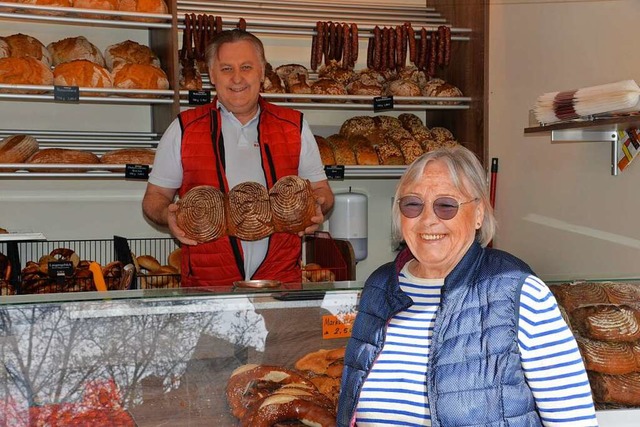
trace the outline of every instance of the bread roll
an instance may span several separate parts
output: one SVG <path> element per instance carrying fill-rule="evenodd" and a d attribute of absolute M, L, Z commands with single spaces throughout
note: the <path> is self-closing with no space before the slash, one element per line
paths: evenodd
<path fill-rule="evenodd" d="M 0 59 L 5 58 L 11 56 L 10 53 L 10 48 L 8 43 L 2 38 L 0 38 Z"/>
<path fill-rule="evenodd" d="M 169 254 L 168 259 L 168 264 L 173 267 L 177 269 L 178 272 L 182 271 L 181 270 L 181 264 L 182 256 L 181 249 L 182 248 L 178 247 Z"/>
<path fill-rule="evenodd" d="M 100 162 L 104 164 L 123 165 L 131 164 L 140 165 L 152 165 L 155 157 L 155 153 L 152 149 L 140 148 L 135 148 L 131 149 L 121 149 L 105 152 L 100 158 Z"/>
<path fill-rule="evenodd" d="M 179 283 L 178 278 L 178 271 L 173 267 L 166 265 L 164 265 L 150 273 L 140 276 L 141 280 L 142 289 L 157 288 L 173 288 L 178 287 Z"/>
<path fill-rule="evenodd" d="M 345 136 L 339 134 L 335 134 L 327 137 L 327 141 L 330 145 L 332 147 L 336 164 L 341 165 L 356 165 L 357 161 L 352 147 L 348 140 Z"/>
<path fill-rule="evenodd" d="M 53 74 L 48 66 L 36 59 L 31 57 L 21 57 L 19 58 L 11 57 L 0 59 L 0 84 L 31 85 L 44 85 L 49 86 L 53 85 Z M 17 93 L 44 93 L 48 90 L 38 91 L 6 89 L 1 89 L 2 92 Z"/>
<path fill-rule="evenodd" d="M 37 152 L 39 147 L 36 139 L 28 135 L 14 135 L 3 139 L 0 143 L 0 163 L 23 163 L 31 156 Z"/>
<path fill-rule="evenodd" d="M 349 138 L 349 142 L 353 149 L 355 153 L 356 159 L 358 165 L 379 165 L 379 160 L 376 152 L 370 141 L 365 136 L 359 135 L 354 135 Z"/>
<path fill-rule="evenodd" d="M 81 59 L 63 63 L 55 67 L 53 72 L 55 85 L 66 86 L 72 86 L 96 88 L 109 88 L 113 87 L 111 75 L 106 68 L 88 60 Z M 91 92 L 87 95 L 94 96 L 99 94 Z"/>
<path fill-rule="evenodd" d="M 160 61 L 157 56 L 149 47 L 130 40 L 127 40 L 120 43 L 108 46 L 105 50 L 104 55 L 106 66 L 110 71 L 114 71 L 115 68 L 121 64 L 127 63 L 151 65 L 160 69 Z"/>
<path fill-rule="evenodd" d="M 24 34 L 19 33 L 4 37 L 4 41 L 9 45 L 11 56 L 15 58 L 30 57 L 34 58 L 40 61 L 48 67 L 51 67 L 51 57 L 49 52 L 43 44 L 38 39 Z"/>
<path fill-rule="evenodd" d="M 99 164 L 99 157 L 88 151 L 82 151 L 69 149 L 53 148 L 49 148 L 38 151 L 25 162 L 31 164 Z M 66 168 L 62 168 L 60 169 L 30 169 L 31 171 L 38 172 L 84 172 L 88 169 Z"/>
<path fill-rule="evenodd" d="M 154 66 L 147 64 L 142 64 L 126 63 L 118 66 L 113 72 L 113 84 L 114 88 L 125 89 L 140 89 L 163 90 L 169 89 L 169 84 L 168 79 L 163 70 Z M 149 95 L 130 95 L 132 96 L 147 97 Z"/>
<path fill-rule="evenodd" d="M 334 155 L 333 150 L 327 140 L 323 137 L 314 134 L 323 165 L 335 165 L 336 163 Z"/>
<path fill-rule="evenodd" d="M 137 263 L 140 267 L 141 270 L 145 270 L 149 272 L 153 272 L 159 269 L 161 266 L 157 259 L 152 256 L 148 255 L 143 255 L 136 258 Z"/>
<path fill-rule="evenodd" d="M 98 48 L 82 36 L 67 38 L 50 43 L 47 47 L 52 59 L 52 64 L 56 66 L 62 63 L 80 59 L 88 60 L 103 67 L 106 65 L 102 54 Z"/>

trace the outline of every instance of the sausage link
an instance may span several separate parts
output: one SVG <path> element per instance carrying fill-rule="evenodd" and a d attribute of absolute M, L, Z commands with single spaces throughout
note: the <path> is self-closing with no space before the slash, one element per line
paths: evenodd
<path fill-rule="evenodd" d="M 182 46 L 179 57 L 181 59 L 188 59 L 189 47 L 190 42 L 189 39 L 190 35 L 189 30 L 189 23 L 190 19 L 188 15 L 184 15 L 184 24 L 185 28 L 183 32 Z"/>
<path fill-rule="evenodd" d="M 374 37 L 370 37 L 369 39 L 368 37 L 367 54 L 367 68 L 369 69 L 373 69 L 374 67 Z"/>
<path fill-rule="evenodd" d="M 359 50 L 359 45 L 358 28 L 356 23 L 351 23 L 350 27 L 351 39 L 351 64 L 354 68 L 358 58 Z"/>
<path fill-rule="evenodd" d="M 431 38 L 429 46 L 430 47 L 429 52 L 429 59 L 428 66 L 426 70 L 428 75 L 431 77 L 435 76 L 436 72 L 437 56 L 437 31 L 431 31 Z"/>
<path fill-rule="evenodd" d="M 387 65 L 389 70 L 395 70 L 396 64 L 396 58 L 395 54 L 396 50 L 396 44 L 395 29 L 390 26 L 388 34 L 389 39 L 388 44 L 389 42 L 388 49 L 388 61 Z"/>
<path fill-rule="evenodd" d="M 340 62 L 342 61 L 343 53 L 343 27 L 341 23 L 336 23 L 335 27 L 336 31 L 336 53 L 334 57 L 336 61 Z"/>
<path fill-rule="evenodd" d="M 446 31 L 445 26 L 439 26 L 438 29 L 438 56 L 437 63 L 440 67 L 444 66 L 445 47 Z"/>
<path fill-rule="evenodd" d="M 388 54 L 389 46 L 389 28 L 384 26 L 382 33 L 382 37 L 381 66 L 381 70 L 384 71 L 388 69 L 389 58 Z"/>
<path fill-rule="evenodd" d="M 220 16 L 216 16 L 216 34 L 222 32 L 223 30 L 223 26 L 222 17 Z"/>
<path fill-rule="evenodd" d="M 337 48 L 336 39 L 336 30 L 335 25 L 333 22 L 329 22 L 329 52 L 328 59 L 329 61 L 333 59 L 335 59 L 336 53 L 336 46 Z M 329 65 L 326 57 L 325 60 L 325 65 Z"/>
<path fill-rule="evenodd" d="M 342 30 L 343 36 L 342 34 L 343 43 L 342 41 L 343 49 L 343 55 L 342 64 L 343 68 L 348 69 L 352 69 L 351 58 L 351 47 L 350 26 L 346 23 L 342 23 Z"/>
<path fill-rule="evenodd" d="M 449 27 L 445 27 L 446 31 L 445 36 L 445 49 L 444 66 L 447 67 L 449 66 L 451 57 L 451 28 Z"/>
<path fill-rule="evenodd" d="M 382 61 L 382 57 L 381 53 L 382 49 L 382 37 L 383 33 L 379 26 L 374 26 L 374 48 L 373 52 L 374 56 L 373 67 L 374 69 L 379 71 L 381 69 Z"/>
<path fill-rule="evenodd" d="M 411 63 L 416 63 L 416 43 L 415 32 L 412 26 L 408 21 L 405 25 L 407 33 L 407 37 L 409 46 L 409 59 Z"/>
<path fill-rule="evenodd" d="M 424 71 L 426 67 L 427 63 L 428 41 L 428 33 L 425 27 L 421 27 L 421 39 L 420 52 L 416 54 L 420 57 L 418 57 L 418 69 Z"/>
<path fill-rule="evenodd" d="M 405 44 L 406 46 L 405 39 L 403 36 L 403 26 L 398 25 L 395 30 L 396 48 L 396 70 L 400 71 L 404 66 L 403 55 L 403 51 Z"/>
<path fill-rule="evenodd" d="M 315 70 L 317 69 L 317 52 L 318 36 L 317 32 L 312 35 L 311 47 L 310 64 L 310 69 Z"/>
<path fill-rule="evenodd" d="M 323 23 L 324 29 L 324 42 L 323 46 L 324 62 L 325 65 L 328 65 L 329 61 L 330 49 L 330 22 L 325 22 Z"/>
<path fill-rule="evenodd" d="M 246 31 L 247 25 L 246 26 L 246 21 L 243 17 L 239 18 L 239 22 L 238 23 L 237 28 L 241 30 Z"/>
<path fill-rule="evenodd" d="M 316 70 L 318 65 L 322 63 L 323 56 L 324 52 L 325 32 L 325 27 L 324 22 L 318 21 L 316 24 L 316 30 L 317 42 L 316 47 L 315 56 Z"/>

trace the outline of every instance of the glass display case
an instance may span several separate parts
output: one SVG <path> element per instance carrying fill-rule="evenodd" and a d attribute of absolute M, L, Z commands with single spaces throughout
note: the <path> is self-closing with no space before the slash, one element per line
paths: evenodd
<path fill-rule="evenodd" d="M 146 425 L 235 426 L 238 422 L 230 412 L 226 395 L 226 387 L 232 371 L 245 364 L 269 365 L 289 369 L 303 356 L 321 349 L 337 349 L 346 345 L 361 283 L 341 282 L 333 284 L 311 284 L 303 289 L 284 289 L 277 292 L 256 291 L 239 293 L 232 289 L 215 292 L 185 289 L 114 291 L 107 297 L 97 292 L 69 294 L 23 295 L 1 298 L 0 310 L 2 332 L 0 339 L 0 355 L 4 369 L 0 370 L 0 425 L 21 426 L 44 425 Z"/>

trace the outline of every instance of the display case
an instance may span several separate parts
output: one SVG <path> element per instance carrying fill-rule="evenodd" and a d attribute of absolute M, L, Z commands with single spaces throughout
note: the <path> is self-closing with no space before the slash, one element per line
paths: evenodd
<path fill-rule="evenodd" d="M 300 357 L 321 349 L 335 349 L 345 346 L 355 310 L 360 282 L 338 282 L 333 285 L 308 285 L 271 292 L 236 293 L 232 288 L 215 291 L 182 289 L 141 291 L 113 291 L 106 300 L 98 293 L 14 296 L 1 298 L 0 312 L 2 327 L 0 346 L 3 368 L 0 375 L 0 425 L 30 426 L 46 418 L 46 425 L 66 425 L 63 420 L 83 420 L 90 425 L 135 425 L 139 426 L 180 425 L 234 426 L 237 422 L 230 412 L 225 391 L 231 372 L 244 364 L 262 364 L 291 369 Z"/>

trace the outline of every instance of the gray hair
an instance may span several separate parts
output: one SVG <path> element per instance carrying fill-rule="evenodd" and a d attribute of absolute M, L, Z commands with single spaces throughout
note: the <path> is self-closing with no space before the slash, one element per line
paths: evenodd
<path fill-rule="evenodd" d="M 482 246 L 486 246 L 494 237 L 496 226 L 496 221 L 490 201 L 485 170 L 474 153 L 463 147 L 459 145 L 453 147 L 441 148 L 424 154 L 410 165 L 400 179 L 396 189 L 392 211 L 392 230 L 393 238 L 398 242 L 403 240 L 400 224 L 401 215 L 397 201 L 405 187 L 421 180 L 426 166 L 432 161 L 441 161 L 448 167 L 452 182 L 459 191 L 469 197 L 478 198 L 484 209 L 484 217 L 482 225 L 476 233 L 476 239 Z"/>
<path fill-rule="evenodd" d="M 209 68 L 217 58 L 218 49 L 224 44 L 243 41 L 247 41 L 253 44 L 261 61 L 263 68 L 266 66 L 266 60 L 263 43 L 260 39 L 251 33 L 244 30 L 236 29 L 219 32 L 213 37 L 206 49 L 206 63 Z"/>

